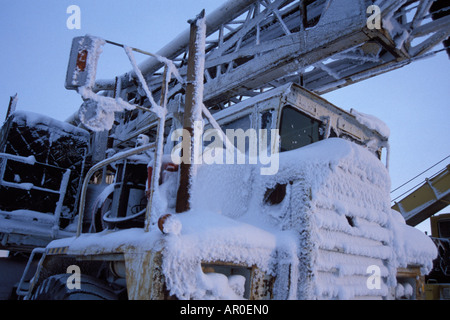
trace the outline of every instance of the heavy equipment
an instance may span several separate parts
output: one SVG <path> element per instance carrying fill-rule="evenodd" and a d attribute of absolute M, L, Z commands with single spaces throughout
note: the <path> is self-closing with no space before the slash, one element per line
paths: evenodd
<path fill-rule="evenodd" d="M 435 216 L 431 217 L 430 222 L 431 226 L 432 238 L 438 249 L 438 257 L 434 260 L 433 269 L 426 277 L 426 284 L 425 288 L 426 292 L 426 299 L 431 300 L 450 300 L 450 236 L 449 232 L 450 214 L 440 214 Z"/>
<path fill-rule="evenodd" d="M 450 299 L 450 239 L 449 229 L 450 215 L 439 213 L 449 205 L 450 187 L 450 165 L 440 170 L 394 200 L 395 204 L 392 208 L 400 212 L 405 219 L 406 223 L 412 226 L 415 226 L 429 218 L 431 229 L 431 238 L 438 249 L 438 255 L 433 263 L 433 269 L 425 278 L 426 299 L 433 300 L 446 300 Z M 413 182 L 417 178 L 448 159 L 450 157 L 446 157 L 428 170 L 417 176 L 404 185 L 405 186 Z"/>
<path fill-rule="evenodd" d="M 206 17 L 201 15 L 191 22 L 191 27 L 155 54 L 92 36 L 75 38 L 72 46 L 65 88 L 78 91 L 84 100 L 80 110 L 60 126 L 70 133 L 66 141 L 77 146 L 78 160 L 65 165 L 59 160 L 41 173 L 30 166 L 41 165 L 34 155 L 2 151 L 2 190 L 20 189 L 29 203 L 34 203 L 31 190 L 52 194 L 55 210 L 24 205 L 11 204 L 0 210 L 0 232 L 2 249 L 31 253 L 16 294 L 27 299 L 99 298 L 104 299 L 206 299 L 210 298 L 289 299 L 424 298 L 423 276 L 430 270 L 437 251 L 430 239 L 404 223 L 403 218 L 390 209 L 388 162 L 388 131 L 381 121 L 353 110 L 346 112 L 322 99 L 319 95 L 392 70 L 436 53 L 433 49 L 442 42 L 447 46 L 450 33 L 449 8 L 445 1 L 291 0 L 231 0 Z M 97 63 L 103 45 L 122 46 L 132 65 L 132 70 L 111 80 L 96 80 Z M 137 66 L 134 56 L 135 51 L 151 56 L 143 63 Z M 34 173 L 24 177 L 6 163 L 12 163 Z M 72 181 L 71 172 L 82 171 L 83 182 Z M 26 130 L 36 131 L 36 121 L 26 122 Z M 45 223 L 49 227 L 39 234 L 35 225 Z M 33 279 L 25 281 L 34 263 Z M 252 157 L 253 150 L 259 150 L 257 162 Z M 80 152 L 88 141 L 88 153 Z M 225 165 L 221 160 L 232 151 Z M 34 261 L 36 255 L 42 255 L 38 263 Z M 16 112 L 10 119 L 21 118 Z"/>

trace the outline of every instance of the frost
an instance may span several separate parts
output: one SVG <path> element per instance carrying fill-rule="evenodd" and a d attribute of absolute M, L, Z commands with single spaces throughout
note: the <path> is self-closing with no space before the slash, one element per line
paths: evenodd
<path fill-rule="evenodd" d="M 96 132 L 99 132 L 111 129 L 114 123 L 115 117 L 115 113 L 127 110 L 133 110 L 137 107 L 131 104 L 119 97 L 114 98 L 94 93 L 92 89 L 95 82 L 95 70 L 89 70 L 89 80 L 85 86 L 78 88 L 79 93 L 85 101 L 79 111 L 79 116 L 82 123 L 89 129 Z M 166 109 L 156 103 L 149 88 L 144 76 L 138 66 L 133 53 L 133 49 L 124 45 L 124 50 L 128 57 L 141 86 L 138 90 L 142 89 L 149 101 L 151 107 L 147 110 L 154 113 L 159 118 L 164 117 L 168 113 Z M 167 69 L 166 86 L 171 80 L 172 74 L 180 83 L 184 82 L 173 62 L 166 58 L 154 55 L 157 60 L 165 64 Z M 89 57 L 94 60 L 93 64 L 88 66 L 93 69 L 97 65 L 95 61 L 99 59 L 101 49 L 94 49 L 95 54 Z M 95 46 L 99 48 L 104 44 L 104 40 L 93 38 Z"/>
<path fill-rule="evenodd" d="M 402 0 L 393 2 L 387 1 L 378 0 L 376 4 L 380 6 L 382 12 L 387 12 L 387 14 L 383 17 L 382 21 L 382 25 L 383 29 L 387 30 L 392 38 L 395 42 L 397 49 L 401 49 L 405 42 L 409 38 L 410 34 L 396 19 L 394 15 L 398 9 L 406 3 L 406 0 Z"/>
<path fill-rule="evenodd" d="M 411 288 L 397 283 L 396 276 L 398 267 L 419 266 L 424 274 L 430 271 L 437 251 L 431 240 L 419 231 L 408 226 L 390 206 L 390 180 L 387 170 L 375 155 L 366 148 L 345 140 L 333 138 L 296 150 L 280 154 L 278 174 L 271 176 L 259 175 L 261 165 L 198 165 L 191 193 L 191 211 L 176 215 L 173 202 L 177 179 L 173 176 L 155 190 L 150 231 L 134 230 L 88 235 L 75 239 L 56 241 L 51 246 L 70 245 L 69 253 L 77 252 L 90 255 L 125 247 L 162 253 L 162 271 L 168 292 L 180 299 L 243 299 L 247 278 L 241 275 L 228 275 L 204 269 L 205 264 L 218 264 L 231 265 L 258 271 L 274 278 L 273 295 L 274 299 L 330 299 L 387 298 L 395 288 L 399 298 L 411 293 Z M 111 126 L 116 112 L 134 107 L 122 100 L 96 95 L 88 88 L 81 88 L 80 93 L 95 104 L 91 108 L 87 103 L 81 115 L 84 123 L 96 130 L 105 130 Z M 142 88 L 151 103 L 151 111 L 164 118 L 166 111 L 154 101 L 147 83 L 134 58 L 131 48 L 124 47 Z M 387 140 L 390 134 L 389 128 L 378 118 L 351 110 L 359 123 L 377 132 Z M 382 279 L 380 287 L 375 290 L 367 286 L 368 270 L 375 265 L 380 270 Z M 192 114 L 200 114 L 203 108 L 203 84 L 197 83 Z M 206 26 L 203 19 L 198 19 L 197 45 L 200 52 L 204 51 Z M 200 54 L 195 61 L 196 75 L 203 74 L 205 58 Z M 162 215 L 172 215 L 163 224 L 163 234 L 154 226 Z M 272 203 L 268 200 L 278 185 L 279 201 Z M 166 63 L 172 74 L 175 68 L 164 58 L 156 58 Z M 336 76 L 325 64 L 318 67 Z M 142 260 L 138 261 L 134 267 L 142 269 Z"/>
<path fill-rule="evenodd" d="M 241 276 L 232 276 L 228 277 L 222 274 L 218 273 L 207 273 L 199 272 L 198 276 L 201 284 L 197 289 L 197 294 L 193 297 L 198 300 L 207 300 L 211 299 L 224 300 L 242 300 L 244 292 L 245 277 Z"/>
<path fill-rule="evenodd" d="M 163 231 L 165 234 L 180 235 L 182 229 L 182 225 L 180 221 L 172 216 L 170 216 L 165 222 L 163 227 Z"/>
<path fill-rule="evenodd" d="M 350 113 L 355 116 L 357 121 L 368 128 L 377 132 L 385 138 L 388 139 L 390 135 L 390 130 L 388 126 L 382 121 L 376 117 L 372 115 L 365 114 L 361 112 L 359 112 L 353 109 L 351 109 Z"/>
<path fill-rule="evenodd" d="M 230 166 L 224 165 L 200 166 L 197 175 L 197 180 L 192 195 L 192 211 L 178 216 L 184 228 L 179 235 L 166 237 L 163 268 L 169 291 L 180 299 L 226 298 L 228 290 L 224 276 L 203 274 L 200 263 L 219 261 L 256 267 L 268 274 L 277 276 L 274 288 L 275 299 L 352 299 L 358 297 L 388 297 L 390 287 L 396 287 L 396 268 L 411 265 L 420 265 L 424 274 L 428 271 L 437 252 L 431 240 L 417 230 L 406 225 L 390 207 L 390 183 L 387 170 L 375 156 L 364 148 L 340 139 L 329 139 L 301 149 L 281 154 L 279 175 L 270 177 L 257 175 L 258 169 L 251 166 Z M 279 205 L 269 205 L 263 201 L 266 191 L 278 184 L 288 184 L 285 198 Z M 384 280 L 379 290 L 372 290 L 367 287 L 367 268 L 374 265 L 379 266 Z M 213 278 L 217 280 L 215 287 L 209 282 Z"/>
<path fill-rule="evenodd" d="M 160 118 L 162 114 L 164 112 L 165 112 L 154 100 L 150 90 L 144 77 L 137 64 L 135 59 L 131 48 L 126 46 L 125 45 L 124 49 L 133 67 L 134 72 L 135 72 L 144 91 L 151 104 L 151 111 L 155 112 Z"/>
<path fill-rule="evenodd" d="M 58 134 L 63 134 L 61 131 L 68 134 L 71 134 L 85 138 L 89 137 L 89 133 L 85 130 L 80 128 L 75 127 L 70 124 L 66 122 L 59 121 L 43 115 L 36 113 L 28 111 L 15 111 L 14 116 L 15 122 L 31 127 L 38 127 L 42 126 L 50 128 L 57 128 L 60 130 L 51 130 L 52 135 L 51 137 L 51 141 L 54 141 L 58 139 Z M 30 156 L 27 163 L 32 165 L 36 162 L 34 156 Z M 8 155 L 8 157 L 13 157 L 12 155 Z"/>
<path fill-rule="evenodd" d="M 162 200 L 153 220 L 157 220 L 163 214 L 170 214 L 174 217 L 164 226 L 165 234 L 152 225 L 149 232 L 137 229 L 83 235 L 79 238 L 51 242 L 51 247 L 70 246 L 69 253 L 91 255 L 127 247 L 130 252 L 143 251 L 163 252 L 162 269 L 169 293 L 180 299 L 242 299 L 245 289 L 243 276 L 204 269 L 204 264 L 224 264 L 257 269 L 268 276 L 274 276 L 273 299 L 344 299 L 367 298 L 395 298 L 395 288 L 402 297 L 408 295 L 412 289 L 406 285 L 398 286 L 396 276 L 398 267 L 419 266 L 424 274 L 430 271 L 437 251 L 432 241 L 423 233 L 406 225 L 402 217 L 390 208 L 390 182 L 388 172 L 381 162 L 366 148 L 338 138 L 331 138 L 300 149 L 280 154 L 280 171 L 275 177 L 258 175 L 259 166 L 241 165 L 200 165 L 192 194 L 191 211 L 176 215 L 173 204 L 166 200 L 174 195 L 169 191 L 176 187 L 176 175 L 162 184 L 156 201 Z M 286 184 L 286 194 L 279 204 L 272 205 L 265 200 L 268 191 L 278 184 Z M 380 270 L 380 288 L 370 289 L 367 284 L 372 266 Z M 129 268 L 143 268 L 137 265 Z"/>
<path fill-rule="evenodd" d="M 103 51 L 103 46 L 107 43 L 103 39 L 96 37 L 89 36 L 89 37 L 92 41 L 91 46 L 88 51 L 91 53 L 88 56 L 88 61 L 87 65 L 89 69 L 87 73 L 88 75 L 87 80 L 86 78 L 87 84 L 86 84 L 89 88 L 93 88 L 95 84 L 96 76 L 96 68 L 100 56 Z"/>
<path fill-rule="evenodd" d="M 422 274 L 427 274 L 432 270 L 433 264 L 433 260 L 437 255 L 437 249 L 432 240 L 424 235 L 422 232 L 415 228 L 406 225 L 405 221 L 399 212 L 391 209 L 390 224 L 391 228 L 395 236 L 393 240 L 397 262 L 399 267 L 405 267 L 408 265 L 420 265 Z"/>

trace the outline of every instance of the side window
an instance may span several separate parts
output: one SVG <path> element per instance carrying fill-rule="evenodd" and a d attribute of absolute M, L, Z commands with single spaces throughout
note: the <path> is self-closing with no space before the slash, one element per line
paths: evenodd
<path fill-rule="evenodd" d="M 268 110 L 270 111 L 266 111 L 261 114 L 261 129 L 266 129 L 270 130 L 272 126 L 273 114 L 273 110 Z"/>
<path fill-rule="evenodd" d="M 324 138 L 320 133 L 321 122 L 304 114 L 290 106 L 283 107 L 281 118 L 280 128 L 281 144 L 280 152 L 288 151 L 300 148 L 316 142 Z"/>
<path fill-rule="evenodd" d="M 271 150 L 272 138 L 271 129 L 273 128 L 272 124 L 274 120 L 274 111 L 273 109 L 271 110 L 265 111 L 260 114 L 260 129 L 263 129 L 258 133 L 260 134 L 259 139 L 259 143 L 264 143 L 266 144 L 265 149 L 268 155 L 270 154 L 272 149 Z"/>
<path fill-rule="evenodd" d="M 227 134 L 227 137 L 231 138 L 231 142 L 242 152 L 245 154 L 248 154 L 250 149 L 250 143 L 254 142 L 251 137 L 244 134 L 244 136 L 238 134 L 237 130 L 241 129 L 246 134 L 250 128 L 251 129 L 252 125 L 250 115 L 246 115 L 241 118 L 239 118 L 222 126 L 223 131 Z M 235 133 L 231 135 L 230 131 Z"/>
<path fill-rule="evenodd" d="M 439 236 L 441 238 L 450 238 L 450 220 L 448 219 L 446 219 L 438 222 Z"/>
<path fill-rule="evenodd" d="M 227 133 L 227 130 L 236 130 L 241 129 L 245 132 L 249 129 L 251 128 L 251 122 L 250 115 L 246 115 L 241 118 L 236 119 L 223 125 L 221 125 L 221 127 L 224 133 Z M 215 135 L 208 135 L 208 130 L 203 134 L 205 134 L 204 138 L 203 145 L 204 148 L 208 147 L 211 143 L 215 141 L 216 138 Z M 246 145 L 247 150 L 248 149 L 248 145 Z"/>
<path fill-rule="evenodd" d="M 237 119 L 222 126 L 223 131 L 226 132 L 227 129 L 232 129 L 234 130 L 241 129 L 245 131 L 251 128 L 251 123 L 250 116 L 248 115 L 241 118 Z"/>

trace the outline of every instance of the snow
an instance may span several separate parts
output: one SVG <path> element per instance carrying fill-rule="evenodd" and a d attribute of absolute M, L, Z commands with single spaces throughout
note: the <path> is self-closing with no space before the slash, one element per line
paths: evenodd
<path fill-rule="evenodd" d="M 136 108 L 119 97 L 114 99 L 110 97 L 103 96 L 96 94 L 88 87 L 80 87 L 78 91 L 85 101 L 80 108 L 79 113 L 79 117 L 82 123 L 89 129 L 96 132 L 99 132 L 112 129 L 115 118 L 115 112 L 121 112 L 125 110 L 132 110 Z"/>
<path fill-rule="evenodd" d="M 196 298 L 203 300 L 217 299 L 218 300 L 243 300 L 244 291 L 245 277 L 237 275 L 232 276 L 228 277 L 220 273 L 207 273 L 199 272 L 198 274 L 201 285 L 199 291 L 201 292 Z"/>
<path fill-rule="evenodd" d="M 169 216 L 169 217 L 165 222 L 163 226 L 163 232 L 166 234 L 180 235 L 181 234 L 182 226 L 181 222 L 177 219 L 172 216 Z"/>
<path fill-rule="evenodd" d="M 155 199 L 160 204 L 154 221 L 164 214 L 172 214 L 164 226 L 164 235 L 154 224 L 148 232 L 138 229 L 82 235 L 78 238 L 53 241 L 51 247 L 70 246 L 68 253 L 89 255 L 123 250 L 127 248 L 126 252 L 161 251 L 163 256 L 162 270 L 168 291 L 180 299 L 243 299 L 243 278 L 202 270 L 202 263 L 225 263 L 256 268 L 269 276 L 276 276 L 273 291 L 274 299 L 325 299 L 388 298 L 396 287 L 401 295 L 409 292 L 411 288 L 397 286 L 396 275 L 397 268 L 412 265 L 420 266 L 423 274 L 429 273 L 437 253 L 436 248 L 428 237 L 419 231 L 406 225 L 401 216 L 390 208 L 390 184 L 388 172 L 381 162 L 366 148 L 342 139 L 331 138 L 300 149 L 280 154 L 280 170 L 276 176 L 260 176 L 258 165 L 200 165 L 192 192 L 191 211 L 181 214 L 174 213 L 174 204 L 165 199 L 176 185 L 176 179 L 167 179 Z M 273 205 L 264 202 L 266 191 L 278 184 L 286 184 L 286 196 L 279 204 Z M 372 290 L 367 284 L 373 266 L 380 271 L 380 287 Z"/>
<path fill-rule="evenodd" d="M 133 67 L 133 69 L 138 78 L 141 85 L 145 93 L 151 104 L 151 110 L 161 117 L 161 113 L 165 111 L 159 106 L 154 100 L 150 90 L 144 77 L 138 66 L 133 54 L 132 49 L 129 47 L 125 46 L 124 49 Z"/>
<path fill-rule="evenodd" d="M 397 10 L 406 3 L 406 0 L 401 0 L 394 3 L 388 1 L 378 0 L 377 5 L 379 5 L 382 13 L 388 12 L 382 19 L 382 28 L 389 32 L 390 35 L 395 42 L 397 49 L 401 49 L 406 41 L 409 39 L 410 34 L 396 19 L 394 15 Z"/>
<path fill-rule="evenodd" d="M 97 37 L 89 36 L 89 37 L 91 41 L 91 45 L 89 49 L 88 60 L 87 65 L 88 69 L 86 83 L 87 87 L 92 88 L 95 86 L 96 74 L 97 70 L 96 69 L 98 62 L 100 56 L 103 51 L 103 46 L 104 46 L 106 42 L 102 39 Z"/>
<path fill-rule="evenodd" d="M 31 234 L 38 238 L 48 239 L 48 240 L 65 237 L 71 237 L 75 233 L 68 232 L 65 230 L 59 230 L 56 234 L 52 228 L 55 223 L 55 216 L 51 214 L 47 214 L 28 210 L 17 210 L 12 212 L 0 211 L 0 234 L 12 234 L 22 236 L 25 240 L 29 239 L 29 235 Z M 14 237 L 9 238 L 4 238 L 5 244 L 7 240 L 13 241 Z"/>
<path fill-rule="evenodd" d="M 390 208 L 390 183 L 387 171 L 380 161 L 366 149 L 341 139 L 329 139 L 304 148 L 280 155 L 280 173 L 275 177 L 259 176 L 255 167 L 216 165 L 199 167 L 192 196 L 192 211 L 177 216 L 182 226 L 181 234 L 167 235 L 163 253 L 164 257 L 163 269 L 170 292 L 183 299 L 223 298 L 227 295 L 206 281 L 200 267 L 202 261 L 212 262 L 219 261 L 258 267 L 267 274 L 277 275 L 274 291 L 275 298 L 287 299 L 352 299 L 358 297 L 380 298 L 389 296 L 389 288 L 396 285 L 395 275 L 397 268 L 412 265 L 421 265 L 423 274 L 430 270 L 436 250 L 431 240 L 419 231 L 406 225 Z M 279 205 L 269 206 L 262 201 L 267 188 L 273 187 L 277 183 L 288 183 L 286 197 Z M 370 266 L 378 266 L 381 271 L 382 283 L 378 291 L 367 288 L 368 270 Z M 223 291 L 227 288 L 225 279 L 221 278 Z"/>
<path fill-rule="evenodd" d="M 398 284 L 396 288 L 395 295 L 397 299 L 405 298 L 408 299 L 413 295 L 413 287 L 408 283 L 407 283 L 403 285 L 402 284 Z"/>
<path fill-rule="evenodd" d="M 70 246 L 69 253 L 90 255 L 121 250 L 125 247 L 132 251 L 161 251 L 163 256 L 162 270 L 168 291 L 180 299 L 241 299 L 244 295 L 244 276 L 233 276 L 202 270 L 202 263 L 224 263 L 251 268 L 255 267 L 266 275 L 275 277 L 273 293 L 275 299 L 351 299 L 359 297 L 384 298 L 396 285 L 396 268 L 419 264 L 424 274 L 431 268 L 437 250 L 429 238 L 407 225 L 390 207 L 390 181 L 388 172 L 379 159 L 367 148 L 342 139 L 328 139 L 300 149 L 280 154 L 278 174 L 269 176 L 259 174 L 261 165 L 198 165 L 192 184 L 190 212 L 175 214 L 173 199 L 177 183 L 176 175 L 170 177 L 156 190 L 153 203 L 150 232 L 136 229 L 85 235 L 76 239 L 68 239 L 52 242 L 51 247 Z M 377 118 L 351 110 L 357 121 L 388 139 L 390 129 Z M 81 90 L 82 95 L 93 100 L 108 113 L 115 112 L 120 100 L 95 96 L 86 88 Z M 381 285 L 375 291 L 367 286 L 368 273 L 374 266 L 380 270 Z M 266 202 L 268 192 L 278 186 L 285 186 L 285 195 L 278 204 Z M 136 65 L 130 47 L 125 49 L 144 90 L 152 102 L 151 94 L 143 77 Z M 202 113 L 202 85 L 198 83 L 192 114 Z M 198 46 L 204 46 L 204 23 L 199 19 Z M 204 67 L 201 55 L 196 60 L 196 72 L 201 75 Z M 159 218 L 168 214 L 161 233 L 155 226 Z M 153 101 L 151 106 L 157 114 L 160 107 Z M 130 268 L 141 266 L 138 258 Z M 397 286 L 400 295 L 405 293 L 404 287 Z M 287 86 L 277 89 L 286 94 Z"/>
<path fill-rule="evenodd" d="M 0 158 L 4 158 L 18 162 L 27 163 L 25 164 L 34 165 L 36 162 L 36 160 L 34 156 L 23 157 L 9 154 L 1 153 L 0 154 Z M 19 175 L 15 175 L 15 176 L 14 182 L 18 183 L 22 180 L 21 179 Z"/>
<path fill-rule="evenodd" d="M 85 101 L 80 108 L 79 113 L 79 117 L 82 123 L 89 129 L 95 132 L 99 132 L 112 129 L 115 118 L 115 113 L 127 110 L 133 110 L 137 107 L 124 100 L 119 96 L 113 98 L 95 93 L 92 88 L 94 87 L 97 62 L 102 51 L 101 48 L 106 41 L 98 38 L 92 37 L 93 48 L 90 48 L 88 77 L 89 77 L 85 86 L 78 88 L 78 92 Z M 166 115 L 167 110 L 158 104 L 154 99 L 146 81 L 144 76 L 138 66 L 133 53 L 133 48 L 124 46 L 125 52 L 133 68 L 134 73 L 138 79 L 144 94 L 148 99 L 151 106 L 149 111 L 154 112 L 159 119 Z M 167 75 L 166 80 L 168 85 L 173 74 L 180 83 L 184 82 L 174 64 L 174 63 L 166 58 L 154 55 L 157 60 L 165 64 L 167 68 Z"/>
<path fill-rule="evenodd" d="M 193 98 L 192 115 L 193 117 L 192 122 L 201 120 L 201 116 L 203 107 L 204 77 L 205 64 L 205 60 L 206 30 L 206 18 L 203 17 L 196 20 L 196 28 L 197 26 L 195 42 L 196 50 L 196 54 L 194 58 L 194 71 L 196 76 L 195 79 L 196 83 L 193 84 L 194 88 Z M 196 117 L 200 114 L 200 119 Z"/>
<path fill-rule="evenodd" d="M 381 135 L 387 140 L 389 138 L 390 134 L 390 128 L 382 121 L 376 117 L 372 115 L 370 115 L 351 109 L 350 113 L 355 116 L 356 120 L 361 124 L 377 132 Z"/>
<path fill-rule="evenodd" d="M 47 116 L 39 114 L 34 112 L 28 111 L 16 111 L 13 113 L 14 117 L 14 121 L 19 124 L 23 124 L 30 127 L 35 127 L 44 126 L 48 129 L 49 128 L 53 128 L 58 129 L 64 132 L 83 137 L 85 139 L 89 139 L 89 133 L 85 130 L 74 126 L 68 123 L 56 120 Z M 52 130 L 52 134 L 62 134 L 62 132 L 56 132 L 56 130 Z M 51 136 L 56 140 L 58 136 Z"/>
<path fill-rule="evenodd" d="M 211 262 L 222 261 L 238 264 L 245 263 L 250 266 L 254 264 L 269 271 L 269 263 L 272 251 L 276 248 L 276 238 L 273 234 L 251 225 L 233 220 L 222 215 L 206 212 L 198 211 L 184 214 L 179 216 L 184 231 L 178 236 L 168 236 L 163 253 L 164 257 L 163 268 L 167 283 L 171 292 L 181 299 L 204 299 L 211 290 L 211 283 L 205 280 L 205 276 L 201 271 L 201 261 L 207 261 Z M 227 298 L 220 295 L 215 298 Z"/>
<path fill-rule="evenodd" d="M 421 270 L 422 274 L 427 274 L 432 271 L 433 263 L 433 259 L 437 257 L 437 248 L 431 239 L 427 237 L 424 237 L 423 233 L 418 229 L 407 226 L 404 219 L 399 212 L 391 209 L 391 222 L 390 220 L 391 227 L 395 235 L 394 239 L 395 253 L 399 267 L 405 267 L 408 265 L 419 265 L 423 269 Z"/>

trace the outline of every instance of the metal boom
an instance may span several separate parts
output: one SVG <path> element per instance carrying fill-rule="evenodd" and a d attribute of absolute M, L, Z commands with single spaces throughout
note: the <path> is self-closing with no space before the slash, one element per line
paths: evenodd
<path fill-rule="evenodd" d="M 231 0 L 206 17 L 207 27 L 204 100 L 205 105 L 214 112 L 271 88 L 290 82 L 295 82 L 316 93 L 323 94 L 354 83 L 401 67 L 417 59 L 432 54 L 431 50 L 450 36 L 450 25 L 449 6 L 442 1 L 424 0 L 379 1 L 361 0 Z M 182 77 L 186 78 L 189 38 L 189 29 L 162 49 L 157 54 L 175 61 Z M 162 82 L 161 69 L 163 65 L 158 59 L 150 58 L 140 66 L 153 93 L 158 97 Z M 128 80 L 131 73 L 122 76 L 122 89 L 131 97 L 139 96 L 136 84 Z M 368 8 L 373 5 L 380 9 L 380 15 L 373 18 L 380 19 L 380 28 L 369 28 L 368 21 L 372 13 Z M 97 81 L 96 91 L 113 90 L 115 81 Z M 172 82 L 169 95 L 173 97 L 177 92 L 184 92 L 182 84 Z M 138 116 L 139 127 L 150 123 L 150 117 L 146 120 Z M 439 9 L 432 9 L 433 2 Z"/>

